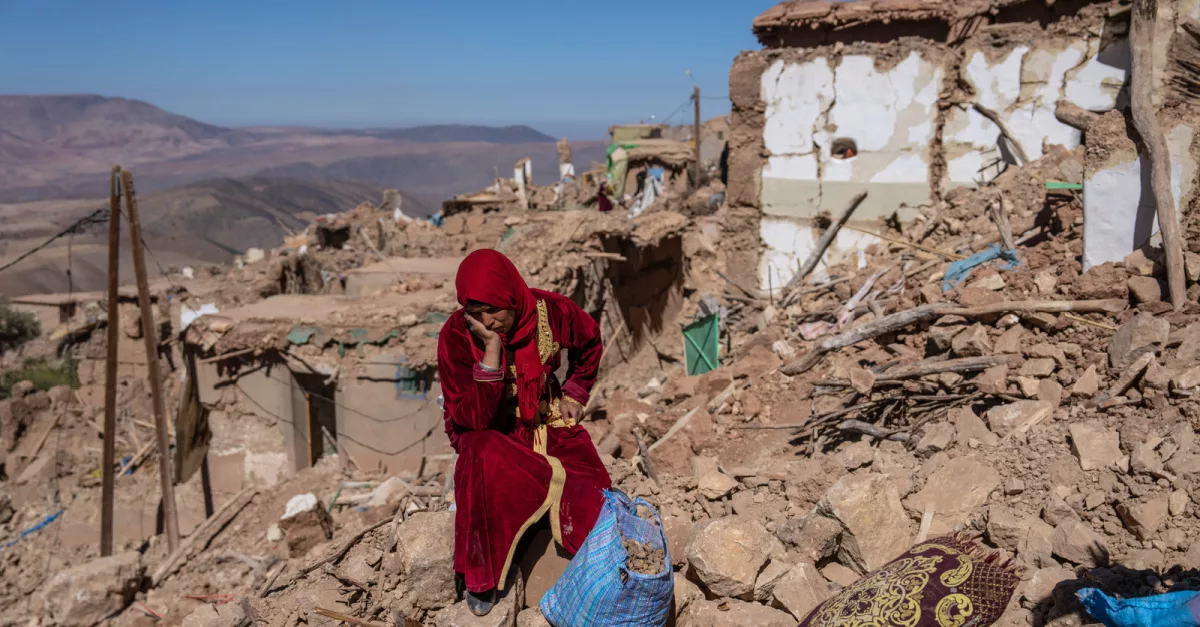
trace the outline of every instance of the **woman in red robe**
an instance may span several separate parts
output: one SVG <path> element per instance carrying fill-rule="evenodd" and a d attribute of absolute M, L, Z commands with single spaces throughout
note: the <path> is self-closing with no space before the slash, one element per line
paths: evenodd
<path fill-rule="evenodd" d="M 459 454 L 454 474 L 456 506 L 454 568 L 465 580 L 468 605 L 476 615 L 485 615 L 494 604 L 496 588 L 505 588 L 518 541 L 529 528 L 547 515 L 554 540 L 570 554 L 576 553 L 594 525 L 603 502 L 602 491 L 612 484 L 587 431 L 578 424 L 596 377 L 603 349 L 598 324 L 571 300 L 558 294 L 530 289 L 509 259 L 495 250 L 479 250 L 468 255 L 459 268 L 456 280 L 457 297 L 462 308 L 450 316 L 439 335 L 438 365 L 444 400 L 444 420 L 451 444 Z M 568 351 L 568 371 L 561 385 L 556 376 L 563 347 Z"/>

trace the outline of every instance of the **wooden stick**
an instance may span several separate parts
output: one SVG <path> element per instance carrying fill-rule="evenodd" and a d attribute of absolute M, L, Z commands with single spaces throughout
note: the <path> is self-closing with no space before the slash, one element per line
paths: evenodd
<path fill-rule="evenodd" d="M 180 546 L 180 535 L 174 487 L 174 468 L 169 459 L 170 440 L 158 353 L 158 334 L 154 322 L 144 255 L 142 233 L 132 174 L 129 170 L 121 169 L 121 185 L 129 221 L 129 231 L 142 325 L 142 331 L 147 359 L 147 374 L 152 397 L 158 446 L 160 453 L 160 478 L 164 525 L 170 549 L 175 552 Z"/>
<path fill-rule="evenodd" d="M 317 607 L 314 611 L 318 615 L 361 627 L 388 627 L 385 624 L 376 622 L 368 621 L 322 608 Z"/>
<path fill-rule="evenodd" d="M 965 257 L 939 249 L 918 244 L 895 238 L 876 232 L 851 226 L 847 226 L 846 228 L 860 233 L 867 234 L 888 242 L 944 257 L 952 261 L 964 259 Z"/>
<path fill-rule="evenodd" d="M 989 217 L 997 227 L 1001 240 L 1003 246 L 1005 250 L 1015 250 L 1016 247 L 1008 217 L 1010 210 L 1008 202 L 1002 195 L 989 204 L 988 211 Z"/>
<path fill-rule="evenodd" d="M 1009 129 L 1005 123 L 995 111 L 977 102 L 972 102 L 972 107 L 978 112 L 996 125 L 1005 139 L 1007 139 L 1012 146 L 1016 157 L 1020 160 L 1020 165 L 1024 165 L 1030 161 L 1028 156 L 1024 149 L 1013 133 Z"/>
<path fill-rule="evenodd" d="M 286 588 L 302 577 L 328 563 L 337 563 L 348 552 L 350 548 L 368 534 L 386 525 L 394 522 L 395 518 L 385 518 L 360 531 L 346 541 L 333 552 L 303 567 L 287 581 L 270 589 L 268 593 Z"/>
<path fill-rule="evenodd" d="M 244 489 L 227 502 L 211 517 L 205 520 L 180 547 L 169 555 L 166 561 L 153 574 L 152 585 L 157 586 L 174 573 L 184 562 L 192 559 L 210 543 L 214 537 L 230 523 L 253 499 L 259 491 L 252 486 Z"/>
<path fill-rule="evenodd" d="M 102 478 L 102 492 L 100 538 L 100 556 L 105 557 L 112 555 L 113 519 L 115 496 L 115 478 L 112 467 L 115 455 L 116 406 L 119 335 L 119 287 L 120 205 L 119 185 L 121 166 L 113 166 L 110 181 L 109 249 L 108 254 L 108 304 L 106 338 L 107 342 L 104 407 L 103 449 L 101 462 Z"/>
<path fill-rule="evenodd" d="M 989 315 L 1000 313 L 1059 313 L 1066 312 L 1089 313 L 1119 313 L 1128 307 L 1128 301 L 1124 299 L 1106 299 L 1097 300 L 1054 301 L 1050 300 L 1032 301 L 1009 301 L 974 307 L 955 307 L 944 309 L 940 315 L 957 315 L 965 317 L 973 317 Z"/>
<path fill-rule="evenodd" d="M 867 190 L 863 190 L 852 199 L 839 217 L 825 232 L 815 246 L 812 252 L 798 273 L 788 283 L 782 292 L 786 295 L 783 301 L 784 307 L 792 302 L 795 291 L 798 286 L 812 271 L 821 260 L 825 252 L 840 230 L 860 204 L 864 201 L 868 194 Z"/>
<path fill-rule="evenodd" d="M 51 433 L 55 430 L 61 419 L 61 412 L 55 415 L 54 419 L 47 429 L 42 434 L 27 459 L 33 460 L 37 457 Z M 111 476 L 111 468 L 108 471 Z M 108 464 L 111 466 L 111 460 Z"/>
<path fill-rule="evenodd" d="M 1176 310 L 1181 309 L 1187 299 L 1183 255 L 1179 223 L 1171 188 L 1171 159 L 1168 146 L 1155 112 L 1153 60 L 1154 50 L 1154 33 L 1157 10 L 1157 0 L 1134 0 L 1129 38 L 1132 60 L 1130 93 L 1133 123 L 1145 146 L 1145 156 L 1151 168 L 1151 181 L 1166 258 L 1168 285 L 1172 304 Z"/>
<path fill-rule="evenodd" d="M 880 428 L 875 425 L 865 422 L 857 420 L 846 420 L 836 425 L 839 430 L 854 432 L 867 435 L 879 439 L 885 439 L 900 442 L 907 442 L 910 438 L 909 434 L 892 432 Z"/>
<path fill-rule="evenodd" d="M 699 406 L 691 410 L 677 420 L 664 435 L 648 447 L 648 451 L 653 451 L 685 427 L 693 416 L 699 410 Z"/>
<path fill-rule="evenodd" d="M 887 371 L 880 376 L 876 383 L 882 383 L 935 374 L 948 373 L 958 373 L 980 371 L 999 365 L 1012 365 L 1021 359 L 1016 355 L 995 355 L 989 356 L 962 358 L 936 361 L 930 360 L 895 367 Z"/>
<path fill-rule="evenodd" d="M 1086 110 L 1066 100 L 1060 100 L 1056 106 L 1055 115 L 1058 120 L 1082 131 L 1086 131 L 1088 126 L 1101 117 L 1100 115 L 1094 112 Z"/>
<path fill-rule="evenodd" d="M 822 340 L 803 357 L 784 366 L 779 371 L 786 375 L 793 376 L 808 371 L 828 352 L 854 345 L 862 341 L 902 329 L 913 324 L 930 320 L 941 315 L 946 306 L 941 304 L 923 306 L 892 314 L 883 318 L 853 328 L 840 334 Z"/>

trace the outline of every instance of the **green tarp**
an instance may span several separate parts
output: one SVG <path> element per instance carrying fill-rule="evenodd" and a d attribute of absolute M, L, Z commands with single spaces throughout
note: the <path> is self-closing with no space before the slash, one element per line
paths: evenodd
<path fill-rule="evenodd" d="M 689 376 L 707 373 L 719 367 L 719 317 L 715 314 L 699 320 L 683 328 L 686 368 Z"/>

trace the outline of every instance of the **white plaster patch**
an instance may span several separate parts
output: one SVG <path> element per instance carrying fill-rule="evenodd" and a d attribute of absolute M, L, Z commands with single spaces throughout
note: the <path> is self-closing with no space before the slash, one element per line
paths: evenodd
<path fill-rule="evenodd" d="M 291 518 L 307 511 L 311 511 L 317 507 L 318 500 L 315 494 L 308 493 L 306 494 L 300 494 L 293 497 L 288 501 L 283 515 L 280 520 L 285 520 Z"/>
<path fill-rule="evenodd" d="M 922 181 L 928 179 L 928 165 L 920 155 L 914 154 L 902 154 L 888 164 L 885 168 L 870 179 L 870 183 L 906 183 L 916 181 Z"/>
<path fill-rule="evenodd" d="M 978 95 L 978 102 L 996 111 L 1003 111 L 1011 103 L 1016 101 L 1020 96 L 1021 76 L 1021 63 L 1029 48 L 1023 46 L 1016 48 L 998 64 L 989 64 L 985 55 L 981 52 L 975 51 L 965 66 L 966 77 L 975 88 Z"/>
<path fill-rule="evenodd" d="M 947 162 L 947 172 L 951 181 L 958 184 L 971 184 L 991 177 L 985 177 L 981 171 L 985 162 L 985 153 L 978 151 L 971 151 Z M 989 163 L 997 157 L 994 155 L 987 159 Z"/>
<path fill-rule="evenodd" d="M 773 288 L 777 290 L 791 281 L 813 250 L 820 236 L 819 232 L 805 221 L 764 216 L 760 223 L 760 234 L 765 247 L 759 264 L 760 288 L 766 290 Z M 881 241 L 874 236 L 856 231 L 842 230 L 830 245 L 823 258 L 809 276 L 809 280 L 820 281 L 828 277 L 827 265 L 835 265 L 851 255 Z"/>
<path fill-rule="evenodd" d="M 833 99 L 833 73 L 826 58 L 817 58 L 801 64 L 786 64 L 782 61 L 776 61 L 762 76 L 762 94 L 766 105 L 764 131 L 764 144 L 770 155 L 805 154 L 813 152 L 812 132 L 818 120 L 828 108 Z"/>
<path fill-rule="evenodd" d="M 762 178 L 813 181 L 818 178 L 818 166 L 816 154 L 790 155 L 770 156 L 762 172 Z"/>
<path fill-rule="evenodd" d="M 906 59 L 886 72 L 876 71 L 873 57 L 862 55 L 850 55 L 843 57 L 836 71 L 836 101 L 830 111 L 830 120 L 837 128 L 836 135 L 855 139 L 860 151 L 879 151 L 889 147 L 897 130 L 898 112 L 904 110 L 914 101 L 916 83 L 925 69 L 919 55 L 913 50 Z"/>
<path fill-rule="evenodd" d="M 1115 107 L 1130 67 L 1130 51 L 1127 39 L 1121 39 L 1111 44 L 1097 55 L 1092 57 L 1081 67 L 1067 76 L 1064 92 L 1066 99 L 1084 109 L 1099 112 L 1107 111 Z"/>
<path fill-rule="evenodd" d="M 1086 174 L 1084 183 L 1083 271 L 1102 263 L 1119 261 L 1151 239 L 1158 230 L 1157 212 L 1151 189 L 1149 168 L 1143 169 L 1140 157 L 1134 157 L 1133 160 Z M 1178 125 L 1169 132 L 1168 142 L 1172 159 L 1171 188 L 1177 212 L 1182 212 L 1182 199 L 1191 193 L 1191 184 L 1197 165 L 1189 152 L 1193 131 L 1185 125 Z M 1187 180 L 1187 189 L 1185 193 L 1183 181 Z"/>

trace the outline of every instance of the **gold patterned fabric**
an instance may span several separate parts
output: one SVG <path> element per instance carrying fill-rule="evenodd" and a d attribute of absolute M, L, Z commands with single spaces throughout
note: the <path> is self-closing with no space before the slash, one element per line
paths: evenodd
<path fill-rule="evenodd" d="M 967 537 L 945 537 L 927 541 L 912 548 L 893 561 L 864 577 L 821 604 L 805 618 L 799 627 L 985 627 L 994 623 L 1003 613 L 1020 579 L 1017 568 L 997 554 L 989 552 Z"/>

